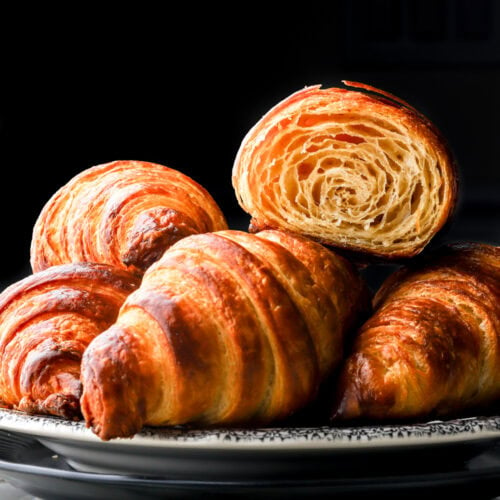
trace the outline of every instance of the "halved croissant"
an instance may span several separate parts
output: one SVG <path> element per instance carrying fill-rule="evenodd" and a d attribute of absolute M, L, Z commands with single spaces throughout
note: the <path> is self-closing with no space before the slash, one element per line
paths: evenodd
<path fill-rule="evenodd" d="M 451 216 L 456 200 L 457 185 L 454 161 L 444 140 L 433 124 L 419 112 L 396 97 L 363 84 L 344 82 L 363 90 L 335 88 L 308 87 L 291 95 L 273 108 L 248 132 L 241 145 L 233 167 L 233 185 L 241 207 L 252 215 L 251 230 L 270 228 L 282 229 L 308 236 L 326 244 L 384 258 L 410 257 L 419 253 Z"/>
<path fill-rule="evenodd" d="M 102 439 L 131 436 L 145 425 L 159 426 L 192 423 L 203 425 L 266 422 L 285 417 L 313 399 L 319 386 L 341 359 L 344 334 L 368 303 L 365 284 L 347 261 L 310 240 L 276 231 L 265 231 L 255 235 L 237 231 L 222 231 L 187 237 L 170 248 L 145 274 L 140 289 L 129 297 L 122 308 L 117 322 L 90 344 L 82 360 L 82 411 L 87 422 Z"/>
<path fill-rule="evenodd" d="M 471 408 L 484 406 L 500 398 L 500 248 L 477 243 L 465 245 L 451 245 L 423 266 L 401 270 L 389 277 L 375 297 L 376 312 L 361 329 L 342 372 L 334 415 L 335 419 L 398 419 L 450 415 Z"/>
<path fill-rule="evenodd" d="M 116 319 L 120 307 L 128 294 L 139 287 L 139 280 L 125 271 L 98 264 L 69 264 L 54 267 L 30 276 L 10 286 L 0 294 L 0 405 L 32 413 L 50 414 L 71 418 L 78 417 L 81 391 L 80 376 L 80 362 L 84 350 L 93 338 L 111 325 Z"/>
<path fill-rule="evenodd" d="M 104 263 L 142 274 L 147 267 L 160 257 L 164 250 L 181 238 L 191 234 L 227 229 L 225 219 L 217 204 L 206 190 L 186 175 L 162 165 L 137 161 L 116 161 L 87 169 L 75 177 L 59 190 L 45 205 L 34 227 L 31 249 L 31 264 L 35 272 L 53 265 L 80 261 Z"/>

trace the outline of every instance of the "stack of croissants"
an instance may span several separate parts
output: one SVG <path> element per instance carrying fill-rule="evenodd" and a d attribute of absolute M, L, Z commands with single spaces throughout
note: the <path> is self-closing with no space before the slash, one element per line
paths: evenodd
<path fill-rule="evenodd" d="M 251 216 L 248 232 L 229 229 L 219 206 L 203 187 L 183 173 L 161 165 L 139 161 L 117 161 L 89 168 L 60 188 L 45 205 L 34 227 L 31 248 L 32 274 L 4 290 L 0 296 L 0 403 L 5 408 L 84 421 L 103 440 L 133 436 L 145 426 L 257 426 L 278 424 L 312 405 L 320 396 L 329 400 L 328 424 L 403 421 L 446 417 L 487 407 L 500 399 L 500 247 L 478 242 L 460 242 L 428 248 L 428 244 L 453 216 L 457 198 L 457 167 L 444 137 L 424 115 L 397 97 L 367 85 L 346 81 L 346 88 L 307 87 L 289 96 L 266 113 L 243 139 L 232 170 L 232 185 L 241 208 Z M 363 266 L 389 263 L 397 266 L 378 291 L 370 289 L 363 276 Z"/>

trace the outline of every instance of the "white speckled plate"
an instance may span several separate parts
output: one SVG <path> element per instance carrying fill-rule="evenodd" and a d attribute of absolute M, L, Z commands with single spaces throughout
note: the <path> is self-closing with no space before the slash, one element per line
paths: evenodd
<path fill-rule="evenodd" d="M 445 456 L 448 464 L 451 456 L 460 461 L 494 446 L 500 439 L 500 416 L 476 417 L 409 425 L 342 427 L 293 427 L 287 428 L 190 430 L 178 428 L 146 429 L 131 439 L 120 439 L 104 442 L 98 438 L 81 422 L 72 422 L 53 417 L 30 416 L 16 411 L 0 409 L 0 430 L 29 435 L 65 458 L 74 469 L 82 472 L 128 474 L 186 479 L 217 480 L 292 477 L 296 474 L 309 477 L 331 477 L 332 473 L 348 473 L 362 466 L 374 469 L 391 463 L 392 470 L 417 466 L 436 466 Z"/>
<path fill-rule="evenodd" d="M 358 467 L 353 471 L 330 471 L 330 476 L 325 478 L 309 478 L 302 474 L 281 478 L 262 478 L 230 480 L 201 480 L 195 477 L 183 479 L 171 479 L 167 477 L 141 477 L 126 475 L 81 472 L 73 470 L 64 457 L 56 454 L 30 437 L 0 430 L 0 477 L 20 489 L 42 498 L 82 500 L 109 499 L 143 500 L 147 498 L 240 498 L 244 499 L 267 498 L 281 499 L 286 498 L 342 498 L 346 499 L 391 498 L 419 499 L 424 498 L 478 498 L 478 490 L 482 494 L 481 498 L 496 498 L 500 490 L 500 454 L 495 450 L 487 451 L 471 459 L 446 467 L 451 460 L 442 461 L 446 466 L 423 470 L 413 464 L 407 472 L 394 470 L 391 464 L 385 464 L 377 470 Z"/>

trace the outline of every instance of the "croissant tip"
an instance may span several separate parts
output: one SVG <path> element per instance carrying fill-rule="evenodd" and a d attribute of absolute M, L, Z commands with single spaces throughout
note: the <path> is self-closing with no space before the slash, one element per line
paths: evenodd
<path fill-rule="evenodd" d="M 13 405 L 13 408 L 30 414 L 51 415 L 63 418 L 67 420 L 75 421 L 79 421 L 83 419 L 78 396 L 71 394 L 53 393 L 43 400 L 37 400 L 35 401 L 29 398 L 22 398 L 18 405 Z"/>

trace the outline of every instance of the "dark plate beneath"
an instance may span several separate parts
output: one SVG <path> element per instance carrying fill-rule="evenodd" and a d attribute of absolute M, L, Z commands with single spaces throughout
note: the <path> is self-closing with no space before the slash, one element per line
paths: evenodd
<path fill-rule="evenodd" d="M 388 467 L 385 474 L 359 469 L 357 476 L 341 474 L 328 479 L 303 479 L 299 477 L 275 480 L 206 481 L 169 479 L 153 477 L 84 473 L 73 470 L 63 457 L 56 455 L 37 441 L 26 436 L 0 430 L 0 476 L 14 486 L 38 497 L 50 499 L 91 499 L 102 498 L 111 499 L 178 498 L 214 497 L 221 498 L 274 498 L 313 497 L 368 498 L 382 495 L 386 498 L 396 498 L 402 495 L 407 498 L 458 493 L 462 495 L 474 494 L 474 498 L 489 498 L 500 493 L 500 454 L 493 449 L 457 464 L 454 470 L 409 473 L 398 475 Z"/>

